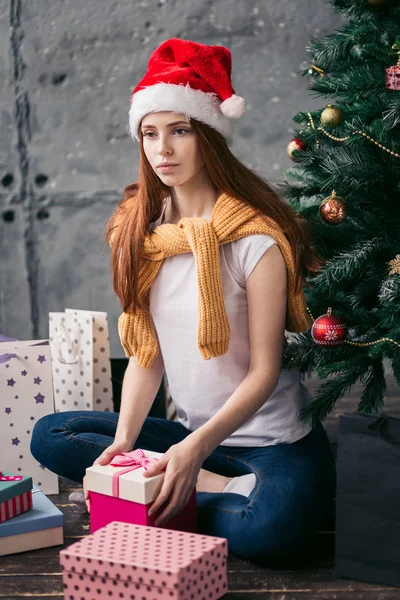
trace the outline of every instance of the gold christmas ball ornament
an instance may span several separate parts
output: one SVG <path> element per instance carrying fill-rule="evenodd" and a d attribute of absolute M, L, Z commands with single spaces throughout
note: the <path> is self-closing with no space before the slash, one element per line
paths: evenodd
<path fill-rule="evenodd" d="M 324 199 L 321 203 L 319 209 L 319 214 L 322 220 L 326 223 L 330 225 L 336 225 L 341 223 L 345 220 L 347 216 L 347 212 L 345 203 L 342 198 L 337 197 L 334 189 L 331 195 Z"/>
<path fill-rule="evenodd" d="M 323 110 L 321 114 L 320 119 L 321 124 L 325 127 L 338 127 L 342 123 L 344 119 L 344 115 L 343 111 L 339 108 L 329 103 L 327 107 Z"/>

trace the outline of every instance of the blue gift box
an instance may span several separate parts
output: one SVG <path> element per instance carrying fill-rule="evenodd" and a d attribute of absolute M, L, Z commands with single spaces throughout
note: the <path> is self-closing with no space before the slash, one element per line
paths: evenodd
<path fill-rule="evenodd" d="M 45 494 L 43 494 L 34 484 L 32 494 L 32 500 L 33 506 L 31 510 L 5 522 L 0 524 L 0 545 L 1 543 L 1 538 L 14 535 L 47 529 L 63 526 L 64 518 L 63 514 L 51 501 Z"/>
<path fill-rule="evenodd" d="M 0 481 L 0 504 L 31 490 L 33 485 L 32 477 L 28 476 L 22 476 L 22 479 L 18 481 Z M 16 473 L 2 472 L 2 475 L 6 476 L 10 476 L 17 475 Z"/>
<path fill-rule="evenodd" d="M 64 516 L 62 512 L 52 503 L 50 499 L 46 496 L 34 484 L 32 494 L 33 505 L 32 509 L 5 522 L 0 524 L 0 556 L 63 544 L 63 530 Z"/>

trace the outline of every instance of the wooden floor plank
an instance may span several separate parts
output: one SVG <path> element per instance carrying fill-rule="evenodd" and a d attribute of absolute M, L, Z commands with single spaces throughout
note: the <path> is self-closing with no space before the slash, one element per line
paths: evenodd
<path fill-rule="evenodd" d="M 398 590 L 390 590 L 382 589 L 371 591 L 350 592 L 348 591 L 338 592 L 329 589 L 317 592 L 307 589 L 300 591 L 285 590 L 284 592 L 280 591 L 262 591 L 250 589 L 242 592 L 230 592 L 223 597 L 223 600 L 399 600 L 399 594 Z"/>
<path fill-rule="evenodd" d="M 370 592 L 333 592 L 329 590 L 323 590 L 319 592 L 312 592 L 308 590 L 301 592 L 286 591 L 283 593 L 280 591 L 263 591 L 250 589 L 244 592 L 229 592 L 220 600 L 335 600 L 399 600 L 399 596 L 398 591 L 388 590 L 374 591 L 372 597 Z M 28 594 L 24 596 L 11 596 L 4 594 L 0 590 L 0 598 L 3 600 L 18 600 L 18 598 L 26 598 L 29 600 L 51 600 L 64 597 L 63 593 L 55 593 L 51 595 L 35 594 Z"/>
<path fill-rule="evenodd" d="M 367 593 L 374 594 L 395 589 L 380 585 L 335 578 L 332 570 L 325 569 L 314 573 L 321 576 L 307 577 L 307 573 L 301 570 L 279 572 L 266 569 L 262 574 L 256 570 L 234 571 L 228 568 L 229 591 L 244 592 L 251 590 L 260 593 L 264 591 L 269 593 L 276 592 L 283 594 L 291 592 L 303 593 L 307 591 L 314 594 L 329 590 L 332 594 L 341 593 Z M 30 574 L 3 576 L 1 580 L 0 597 L 6 595 L 18 597 L 33 594 L 49 595 L 53 593 L 59 593 L 63 591 L 61 572 L 44 571 L 37 574 Z M 400 589 L 397 589 L 398 597 Z"/>

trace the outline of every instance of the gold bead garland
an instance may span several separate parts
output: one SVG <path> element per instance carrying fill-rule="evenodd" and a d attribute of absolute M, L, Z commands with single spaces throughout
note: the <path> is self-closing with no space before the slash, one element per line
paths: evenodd
<path fill-rule="evenodd" d="M 391 338 L 387 337 L 385 337 L 380 339 L 373 342 L 366 342 L 364 343 L 360 342 L 356 342 L 349 340 L 343 340 L 343 342 L 354 346 L 363 347 L 372 346 L 385 341 L 390 341 L 392 342 L 400 348 L 400 344 L 396 341 Z M 307 306 L 307 310 L 311 317 L 314 322 L 315 320 L 309 308 Z"/>
<path fill-rule="evenodd" d="M 309 126 L 310 128 L 310 122 L 313 129 L 316 129 L 315 126 L 313 119 L 313 118 L 310 112 L 308 112 L 307 115 L 308 115 L 310 120 Z M 320 143 L 318 139 L 316 141 L 317 148 L 320 149 Z"/>
<path fill-rule="evenodd" d="M 387 148 L 383 145 L 361 130 L 354 131 L 351 135 L 341 138 L 335 136 L 327 131 L 321 126 L 316 129 L 312 116 L 309 111 L 307 114 L 310 120 L 309 125 L 312 129 L 316 130 L 321 131 L 328 137 L 333 140 L 337 142 L 345 142 L 352 138 L 350 136 L 357 134 L 361 134 L 367 139 L 372 142 L 379 147 L 392 155 L 400 159 L 400 154 L 393 151 Z M 320 148 L 319 143 L 317 139 L 317 147 Z"/>
<path fill-rule="evenodd" d="M 309 70 L 310 75 L 313 71 L 314 71 L 318 73 L 321 77 L 325 77 L 324 72 L 324 70 L 316 65 L 312 64 L 311 63 Z"/>

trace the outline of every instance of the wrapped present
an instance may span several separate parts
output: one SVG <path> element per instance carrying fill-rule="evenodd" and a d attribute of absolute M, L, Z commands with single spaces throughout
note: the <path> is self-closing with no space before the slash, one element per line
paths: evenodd
<path fill-rule="evenodd" d="M 93 598 L 100 597 L 170 600 L 177 599 L 181 600 L 198 599 L 216 600 L 228 593 L 227 569 L 228 541 L 224 538 L 130 524 L 115 521 L 60 552 L 60 561 L 63 572 L 64 595 L 66 599 L 71 597 L 78 598 L 82 597 Z"/>
<path fill-rule="evenodd" d="M 0 524 L 0 556 L 7 555 L 30 550 L 63 544 L 63 529 L 64 515 L 34 484 L 32 494 L 32 509 L 12 519 Z"/>
<path fill-rule="evenodd" d="M 146 450 L 137 449 L 131 452 L 119 454 L 107 465 L 94 465 L 86 469 L 86 484 L 90 499 L 90 527 L 92 533 L 117 519 L 123 522 L 142 525 L 153 525 L 158 516 L 165 510 L 163 506 L 156 512 L 149 517 L 148 511 L 157 497 L 161 489 L 165 472 L 146 478 L 142 475 L 148 466 L 162 454 Z M 180 513 L 167 521 L 162 525 L 170 529 L 176 529 L 181 531 L 196 532 L 196 490 L 194 489 L 190 500 Z"/>
<path fill-rule="evenodd" d="M 32 477 L 6 472 L 0 472 L 0 524 L 32 508 Z"/>

